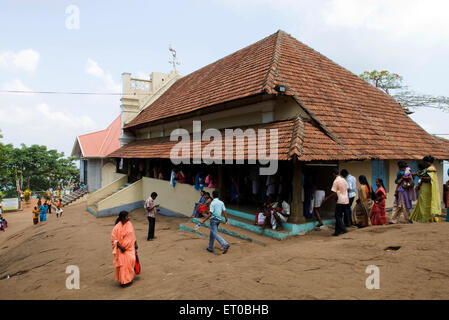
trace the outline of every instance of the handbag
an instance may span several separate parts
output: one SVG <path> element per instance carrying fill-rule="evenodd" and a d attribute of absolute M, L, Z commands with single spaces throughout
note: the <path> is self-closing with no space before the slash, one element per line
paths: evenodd
<path fill-rule="evenodd" d="M 135 268 L 135 273 L 136 275 L 140 274 L 141 270 L 141 267 L 137 252 L 136 250 L 136 261 L 135 266 L 134 270 Z"/>
<path fill-rule="evenodd" d="M 402 187 L 405 189 L 412 189 L 414 187 L 414 183 L 413 179 L 408 179 L 408 178 L 402 182 Z"/>

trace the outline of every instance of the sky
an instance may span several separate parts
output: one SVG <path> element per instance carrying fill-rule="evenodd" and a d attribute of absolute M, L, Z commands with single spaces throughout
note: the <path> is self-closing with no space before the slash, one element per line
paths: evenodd
<path fill-rule="evenodd" d="M 449 96 L 449 86 L 447 81 L 449 49 L 449 1 L 381 0 L 216 0 L 166 1 L 66 1 L 0 0 L 0 90 L 15 90 L 113 93 L 121 93 L 121 74 L 127 71 L 138 77 L 146 77 L 154 71 L 167 73 L 171 71 L 169 45 L 175 47 L 180 63 L 178 70 L 185 75 L 276 32 L 280 28 L 357 75 L 367 70 L 388 70 L 400 74 L 409 88 L 419 93 Z M 0 141 L 18 146 L 22 143 L 44 145 L 70 155 L 76 136 L 106 128 L 120 112 L 120 95 L 13 94 L 0 92 L 0 127 L 4 138 Z M 449 134 L 449 113 L 431 109 L 421 109 L 412 114 L 411 118 L 432 134 Z"/>

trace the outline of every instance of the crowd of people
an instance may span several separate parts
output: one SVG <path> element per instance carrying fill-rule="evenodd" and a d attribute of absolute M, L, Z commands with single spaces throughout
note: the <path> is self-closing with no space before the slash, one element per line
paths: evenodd
<path fill-rule="evenodd" d="M 0 231 L 6 231 L 6 229 L 8 225 L 6 220 L 3 216 L 3 208 L 1 202 L 0 203 Z"/>
<path fill-rule="evenodd" d="M 43 222 L 47 221 L 47 214 L 52 214 L 52 210 L 53 204 L 55 207 L 56 218 L 62 217 L 63 211 L 62 206 L 62 202 L 61 198 L 57 198 L 54 203 L 51 196 L 48 196 L 44 199 L 41 197 L 38 198 L 37 205 L 33 208 L 32 212 L 33 224 L 36 225 Z"/>
<path fill-rule="evenodd" d="M 428 155 L 419 166 L 419 172 L 413 172 L 405 161 L 398 161 L 398 172 L 395 180 L 396 186 L 394 194 L 395 199 L 392 218 L 389 223 L 386 212 L 386 204 L 387 194 L 383 179 L 377 178 L 375 191 L 363 174 L 358 177 L 359 187 L 356 179 L 345 169 L 340 171 L 334 168 L 332 175 L 334 179 L 330 195 L 314 186 L 310 203 L 306 203 L 308 210 L 314 214 L 318 222 L 318 227 L 323 225 L 320 208 L 325 203 L 331 199 L 336 198 L 335 216 L 335 231 L 332 235 L 337 236 L 348 232 L 347 228 L 353 226 L 361 228 L 371 225 L 384 225 L 391 223 L 398 223 L 402 214 L 407 223 L 418 222 L 435 222 L 435 216 L 441 214 L 440 199 L 437 172 L 433 164 L 434 158 Z M 111 235 L 112 252 L 114 256 L 115 278 L 124 287 L 130 285 L 134 278 L 138 247 L 133 226 L 128 217 L 128 212 L 122 211 L 117 219 Z M 225 223 L 229 224 L 225 205 L 216 190 L 211 194 L 203 189 L 213 177 L 199 173 L 194 178 L 193 183 L 196 189 L 200 191 L 201 198 L 194 205 L 192 217 L 201 218 L 200 226 L 210 220 L 210 227 L 209 244 L 206 251 L 214 252 L 214 243 L 216 239 L 221 246 L 223 255 L 229 250 L 230 245 L 218 232 L 219 225 L 225 218 Z M 259 205 L 254 223 L 263 229 L 270 227 L 274 230 L 282 229 L 282 224 L 286 222 L 290 215 L 290 206 L 285 198 L 285 193 L 280 192 L 276 194 L 272 191 L 281 190 L 277 185 L 273 183 L 275 187 L 266 189 L 270 192 L 266 201 Z M 154 234 L 156 218 L 159 205 L 154 202 L 158 196 L 156 192 L 152 192 L 150 196 L 145 202 L 144 206 L 149 223 L 147 240 L 151 241 L 156 238 Z M 186 177 L 181 169 L 173 168 L 170 181 L 174 183 L 186 183 Z M 444 187 L 444 193 L 443 197 L 448 211 L 446 221 L 449 221 L 449 180 Z M 415 176 L 419 178 L 418 184 L 414 183 Z M 271 180 L 267 178 L 267 186 L 271 185 Z M 417 201 L 412 213 L 413 201 Z M 355 207 L 351 208 L 355 200 Z"/>
<path fill-rule="evenodd" d="M 355 226 L 361 228 L 371 225 L 397 224 L 402 214 L 406 223 L 420 222 L 430 223 L 438 220 L 436 216 L 441 215 L 441 207 L 439 185 L 436 168 L 433 164 L 435 159 L 431 156 L 425 156 L 419 166 L 418 172 L 413 172 L 406 161 L 399 161 L 397 176 L 395 180 L 394 204 L 392 218 L 389 222 L 386 212 L 386 201 L 387 193 L 382 179 L 376 179 L 376 191 L 371 187 L 364 175 L 359 176 L 359 187 L 356 194 L 355 189 L 355 178 L 344 169 L 340 173 L 336 168 L 333 172 L 334 182 L 330 194 L 314 206 L 319 206 L 333 197 L 337 197 L 337 203 L 335 211 L 336 222 L 334 236 L 346 233 L 348 227 Z M 448 197 L 449 187 L 449 180 L 445 185 L 446 191 L 443 196 L 445 205 L 449 209 Z M 353 211 L 351 207 L 357 193 L 358 197 Z M 315 193 L 315 198 L 322 199 L 322 190 L 320 194 Z M 449 210 L 445 220 L 449 222 Z M 414 181 L 416 176 L 419 180 L 416 185 Z M 318 214 L 319 225 L 323 225 Z M 412 206 L 416 200 L 416 206 Z"/>

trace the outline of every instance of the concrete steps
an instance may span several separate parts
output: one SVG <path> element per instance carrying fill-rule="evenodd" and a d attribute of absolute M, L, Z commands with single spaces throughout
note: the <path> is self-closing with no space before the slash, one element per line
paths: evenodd
<path fill-rule="evenodd" d="M 237 227 L 231 224 L 229 220 L 230 224 L 226 226 L 224 222 L 220 224 L 218 230 L 220 233 L 244 240 L 255 243 L 265 246 L 269 241 L 275 241 L 273 240 L 251 232 L 247 230 Z M 197 230 L 206 233 L 209 237 L 210 222 L 208 221 Z M 185 224 L 186 227 L 190 227 L 192 228 L 199 223 L 203 219 L 194 218 L 190 219 L 191 224 Z"/>
<path fill-rule="evenodd" d="M 290 237 L 304 234 L 314 229 L 319 222 L 311 222 L 303 224 L 297 224 L 283 223 L 283 230 L 272 230 L 271 228 L 267 228 L 262 231 L 260 227 L 254 224 L 255 219 L 255 215 L 235 210 L 229 209 L 227 211 L 229 220 L 228 218 L 229 225 L 220 224 L 218 231 L 224 234 L 227 234 L 234 237 L 264 245 L 273 239 L 278 240 L 284 240 Z M 206 223 L 198 230 L 194 230 L 193 227 L 201 221 L 196 218 L 191 218 L 192 225 L 180 225 L 180 230 L 189 231 L 201 235 L 207 234 L 200 231 L 205 228 L 210 228 L 210 224 Z M 323 220 L 324 225 L 329 225 L 336 222 L 333 220 Z"/>
<path fill-rule="evenodd" d="M 85 189 L 83 190 L 79 190 L 71 193 L 63 198 L 62 199 L 62 205 L 63 207 L 68 205 L 82 197 L 88 193 L 89 192 Z"/>
<path fill-rule="evenodd" d="M 130 186 L 132 184 L 130 183 L 126 183 L 116 190 L 115 191 L 108 194 L 101 199 L 94 203 L 89 206 L 88 204 L 87 209 L 86 207 L 87 211 L 97 217 L 98 215 L 98 202 L 99 202 L 105 199 L 122 190 Z"/>

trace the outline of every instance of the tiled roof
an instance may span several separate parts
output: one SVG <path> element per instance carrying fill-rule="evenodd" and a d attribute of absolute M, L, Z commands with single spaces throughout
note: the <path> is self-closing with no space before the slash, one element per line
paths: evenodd
<path fill-rule="evenodd" d="M 295 156 L 300 160 L 306 161 L 315 160 L 332 160 L 337 159 L 342 160 L 354 158 L 352 153 L 334 141 L 310 122 L 305 122 L 299 118 L 296 119 L 276 122 L 240 128 L 244 131 L 249 128 L 254 130 L 256 134 L 254 138 L 245 138 L 244 148 L 243 153 L 237 153 L 236 139 L 234 139 L 232 160 L 242 159 L 245 160 L 251 159 L 258 160 L 251 155 L 257 155 L 256 150 L 256 142 L 259 140 L 258 129 L 266 129 L 266 152 L 270 156 L 270 129 L 277 129 L 278 135 L 278 160 L 288 160 Z M 157 138 L 137 140 L 128 144 L 112 153 L 107 157 L 130 158 L 156 158 L 169 159 L 171 150 L 179 142 L 175 141 L 170 141 L 170 137 Z M 223 138 L 222 145 L 222 158 L 227 159 L 225 152 L 225 142 Z M 210 141 L 202 141 L 201 146 L 203 151 Z M 193 145 L 190 141 L 190 158 L 193 158 Z M 176 158 L 182 158 L 181 154 L 178 154 Z M 254 151 L 252 153 L 248 154 L 248 150 Z"/>
<path fill-rule="evenodd" d="M 81 135 L 77 137 L 77 141 L 79 144 L 81 151 L 83 157 L 106 157 L 110 153 L 120 148 L 120 142 L 118 139 L 121 134 L 121 115 L 119 115 L 106 129 L 87 134 Z"/>
<path fill-rule="evenodd" d="M 436 136 L 434 137 L 441 143 L 448 148 L 449 148 L 449 141 L 448 139 Z"/>
<path fill-rule="evenodd" d="M 332 139 L 337 145 L 350 154 L 352 159 L 420 159 L 429 153 L 438 159 L 449 159 L 449 147 L 425 131 L 408 117 L 401 106 L 391 97 L 367 83 L 362 79 L 280 30 L 274 34 L 192 73 L 180 79 L 157 100 L 137 116 L 126 128 L 140 126 L 153 121 L 184 114 L 218 104 L 263 93 L 278 94 L 274 89 L 277 84 L 287 87 L 286 95 L 292 96 L 320 127 L 319 134 Z M 310 159 L 324 155 L 325 151 L 318 144 L 312 143 L 317 150 L 310 154 Z M 314 135 L 304 135 L 313 142 L 319 142 Z M 292 145 L 290 150 L 295 154 L 297 146 Z M 307 139 L 303 145 L 309 144 Z"/>

